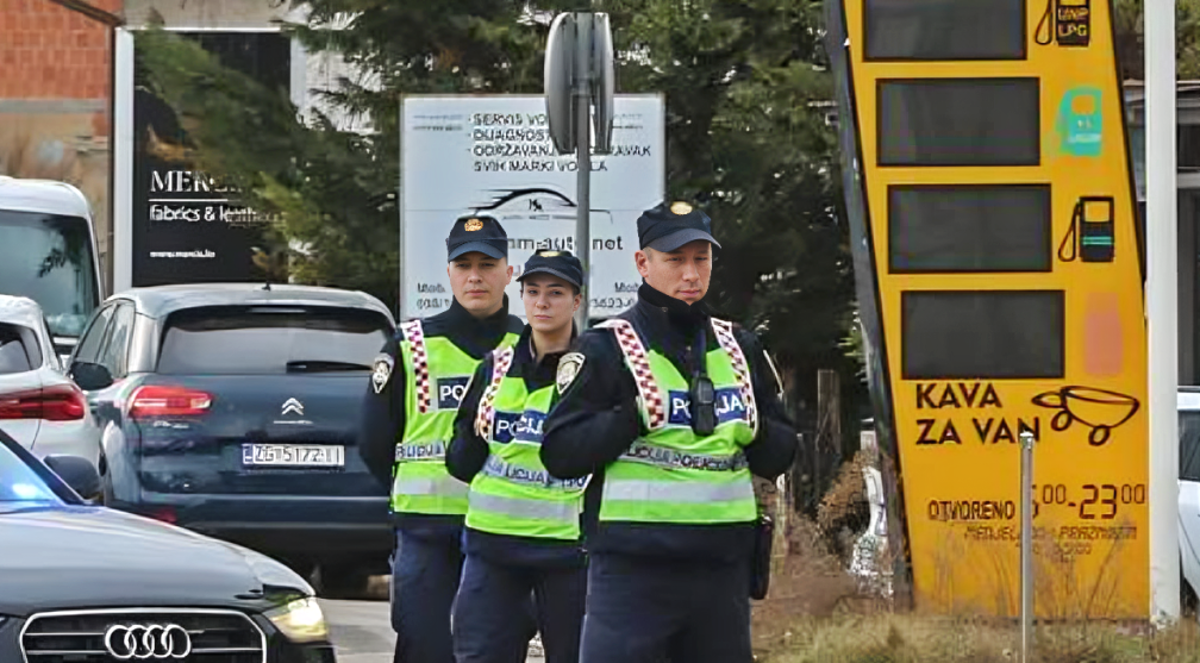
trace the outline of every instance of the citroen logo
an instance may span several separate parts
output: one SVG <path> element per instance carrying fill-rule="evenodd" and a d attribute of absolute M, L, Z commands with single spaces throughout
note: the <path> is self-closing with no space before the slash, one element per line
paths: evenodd
<path fill-rule="evenodd" d="M 185 660 L 192 652 L 192 645 L 189 634 L 183 627 L 176 624 L 136 624 L 132 625 L 118 624 L 108 628 L 104 635 L 104 646 L 111 657 L 117 660 Z"/>
<path fill-rule="evenodd" d="M 303 404 L 295 398 L 290 398 L 282 404 L 281 413 L 283 415 L 293 413 L 302 416 L 304 408 Z"/>

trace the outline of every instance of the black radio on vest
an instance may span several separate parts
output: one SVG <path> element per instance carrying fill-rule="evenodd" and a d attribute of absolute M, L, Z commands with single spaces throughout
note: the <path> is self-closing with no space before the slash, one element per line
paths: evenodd
<path fill-rule="evenodd" d="M 715 391 L 712 381 L 706 374 L 706 350 L 707 342 L 703 327 L 701 328 L 694 349 L 696 358 L 690 388 L 689 398 L 690 404 L 691 426 L 694 433 L 700 436 L 709 436 L 715 431 L 716 423 Z"/>

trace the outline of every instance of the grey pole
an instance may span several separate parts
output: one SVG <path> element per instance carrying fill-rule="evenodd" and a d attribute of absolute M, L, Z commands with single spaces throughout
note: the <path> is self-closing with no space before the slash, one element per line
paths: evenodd
<path fill-rule="evenodd" d="M 1148 503 L 1150 619 L 1158 627 L 1178 621 L 1181 612 L 1180 597 L 1179 499 L 1177 479 L 1179 475 L 1177 392 L 1179 383 L 1179 241 L 1177 108 L 1176 23 L 1175 2 L 1148 2 L 1144 5 L 1145 119 L 1145 307 L 1147 326 Z"/>
<path fill-rule="evenodd" d="M 590 232 L 590 155 L 591 139 L 590 92 L 592 68 L 592 15 L 587 12 L 579 12 L 574 15 L 576 45 L 574 62 L 575 70 L 574 92 L 575 98 L 574 108 L 575 114 L 574 129 L 576 140 L 577 178 L 577 214 L 575 235 L 576 253 L 587 276 L 584 280 L 581 305 L 576 314 L 575 323 L 580 332 L 587 328 L 590 291 Z"/>
<path fill-rule="evenodd" d="M 1020 611 L 1021 657 L 1022 663 L 1029 663 L 1034 609 L 1032 544 L 1033 472 L 1033 451 L 1034 437 L 1031 431 L 1025 430 L 1020 433 L 1021 454 L 1020 471 L 1021 495 L 1020 574 Z"/>

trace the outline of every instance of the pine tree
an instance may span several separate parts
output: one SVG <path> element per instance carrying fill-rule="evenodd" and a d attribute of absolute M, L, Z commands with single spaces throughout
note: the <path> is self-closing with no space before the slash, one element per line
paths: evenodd
<path fill-rule="evenodd" d="M 604 0 L 595 7 L 610 14 L 618 60 L 618 92 L 664 92 L 666 104 L 668 198 L 689 200 L 710 214 L 720 243 L 710 300 L 720 313 L 760 332 L 800 399 L 813 400 L 816 367 L 839 367 L 851 388 L 858 388 L 855 361 L 838 348 L 852 317 L 853 278 L 844 223 L 839 223 L 840 191 L 833 133 L 825 120 L 832 89 L 820 43 L 820 3 L 807 0 Z M 541 93 L 546 29 L 553 14 L 578 8 L 577 2 L 486 0 L 303 0 L 292 4 L 308 13 L 306 24 L 285 26 L 312 52 L 335 52 L 370 84 L 347 80 L 326 96 L 341 109 L 370 117 L 375 132 L 362 136 L 336 130 L 326 117 L 306 127 L 284 94 L 264 90 L 246 78 L 224 70 L 196 46 L 166 33 L 153 32 L 138 40 L 155 88 L 184 118 L 204 166 L 233 178 L 245 191 L 250 204 L 282 214 L 285 237 L 308 247 L 293 272 L 306 281 L 366 290 L 396 305 L 397 213 L 392 194 L 399 180 L 398 125 L 400 96 L 410 93 Z"/>

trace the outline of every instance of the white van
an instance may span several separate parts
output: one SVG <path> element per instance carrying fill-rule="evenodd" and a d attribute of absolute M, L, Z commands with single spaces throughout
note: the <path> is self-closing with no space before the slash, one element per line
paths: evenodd
<path fill-rule="evenodd" d="M 71 352 L 92 312 L 105 297 L 98 261 L 98 252 L 92 213 L 88 201 L 78 188 L 63 182 L 0 176 L 0 294 L 24 296 L 36 301 L 43 310 L 58 354 L 64 357 Z"/>

